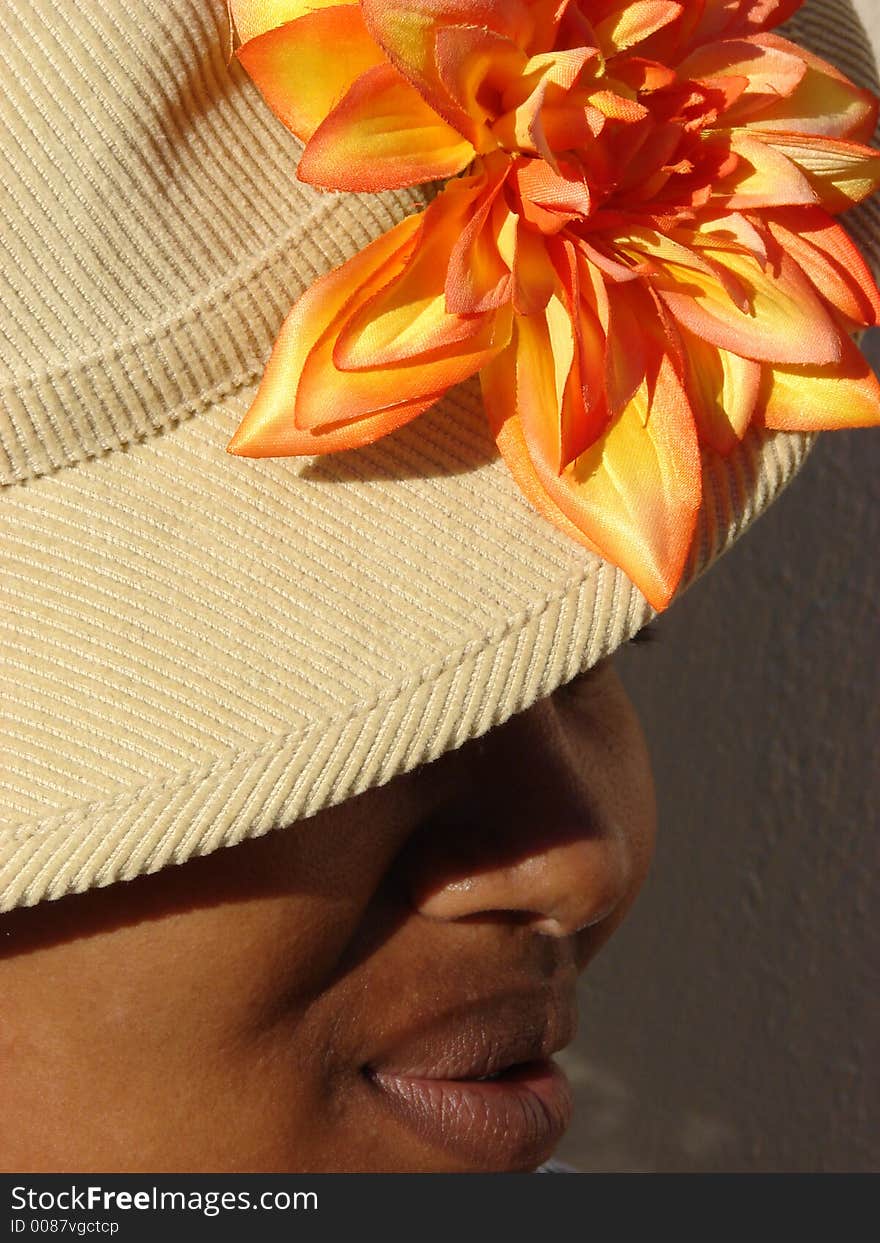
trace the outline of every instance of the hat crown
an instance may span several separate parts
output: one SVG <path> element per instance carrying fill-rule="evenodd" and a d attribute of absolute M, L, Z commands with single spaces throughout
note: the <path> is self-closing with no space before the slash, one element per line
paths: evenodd
<path fill-rule="evenodd" d="M 11 193 L 3 199 L 4 235 L 20 239 L 20 246 L 2 255 L 4 289 L 18 292 L 14 316 L 7 302 L 5 321 L 14 335 L 3 361 L 3 379 L 56 366 L 143 331 L 228 278 L 232 266 L 257 244 L 256 223 L 242 210 L 252 164 L 236 150 L 234 119 L 242 95 L 239 66 L 224 64 L 223 43 L 229 41 L 223 0 L 194 5 L 183 0 L 165 0 L 160 4 L 122 0 L 104 6 L 77 0 L 60 5 L 54 0 L 17 0 L 5 7 L 2 55 L 6 63 L 0 150 Z M 254 131 L 254 116 L 243 120 Z"/>
<path fill-rule="evenodd" d="M 90 457 L 147 435 L 256 377 L 291 301 L 321 271 L 346 257 L 412 207 L 413 196 L 400 195 L 357 213 L 359 228 L 346 218 L 336 223 L 333 236 L 312 244 L 315 217 L 347 212 L 345 197 L 322 195 L 294 179 L 299 145 L 269 111 L 233 55 L 226 0 L 116 0 L 108 6 L 85 0 L 7 0 L 0 15 L 4 89 L 0 103 L 0 236 L 0 328 L 5 342 L 0 367 L 0 478 L 9 483 Z"/>

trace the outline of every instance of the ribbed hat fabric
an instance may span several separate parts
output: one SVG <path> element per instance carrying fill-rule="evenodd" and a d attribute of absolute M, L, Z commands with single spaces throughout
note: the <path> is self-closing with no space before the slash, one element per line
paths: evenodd
<path fill-rule="evenodd" d="M 2 583 L 0 910 L 130 878 L 288 824 L 389 779 L 489 729 L 605 656 L 643 625 L 651 610 L 623 573 L 569 541 L 532 511 L 495 455 L 474 383 L 459 388 L 419 421 L 370 448 L 320 459 L 252 460 L 229 457 L 224 448 L 247 408 L 281 320 L 300 291 L 420 204 L 419 191 L 361 197 L 320 194 L 294 180 L 299 146 L 269 112 L 231 54 L 225 0 L 118 0 L 102 7 L 80 0 L 5 0 L 0 18 L 4 90 L 0 98 L 0 476 L 0 572 Z M 804 461 L 809 437 L 752 433 L 728 462 L 706 461 L 706 502 L 685 585 L 721 554 L 771 501 Z M 847 0 L 813 0 L 793 33 L 867 85 L 875 72 Z M 871 202 L 848 221 L 865 252 L 880 266 L 880 207 Z"/>

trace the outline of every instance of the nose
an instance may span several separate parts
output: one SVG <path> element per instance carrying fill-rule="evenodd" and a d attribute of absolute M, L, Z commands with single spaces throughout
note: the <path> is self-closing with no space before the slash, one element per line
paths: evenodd
<path fill-rule="evenodd" d="M 619 840 L 574 837 L 569 841 L 543 841 L 510 862 L 477 863 L 465 869 L 466 875 L 454 868 L 439 885 L 428 885 L 416 899 L 417 910 L 429 918 L 448 921 L 483 915 L 510 918 L 529 925 L 535 932 L 560 938 L 569 936 L 604 920 L 617 906 L 628 889 L 629 868 Z M 478 829 L 473 835 L 477 843 L 485 841 Z"/>
<path fill-rule="evenodd" d="M 443 803 L 411 842 L 406 871 L 412 905 L 428 919 L 448 921 L 487 918 L 526 924 L 535 932 L 562 939 L 607 918 L 630 892 L 634 872 L 630 841 L 615 818 L 616 802 L 600 760 L 605 740 L 586 737 L 547 699 L 446 760 L 457 767 L 457 794 Z"/>

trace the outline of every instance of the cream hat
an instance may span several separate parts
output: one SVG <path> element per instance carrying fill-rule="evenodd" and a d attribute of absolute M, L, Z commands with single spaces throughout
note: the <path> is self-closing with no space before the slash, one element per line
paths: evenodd
<path fill-rule="evenodd" d="M 300 291 L 418 205 L 415 191 L 361 197 L 319 194 L 294 180 L 298 144 L 276 121 L 233 58 L 225 0 L 6 0 L 2 12 L 0 327 L 4 339 L 0 431 L 3 614 L 0 910 L 135 877 L 281 827 L 387 780 L 491 728 L 605 656 L 639 629 L 652 610 L 621 571 L 586 551 L 533 512 L 496 456 L 474 384 L 458 389 L 426 417 L 370 448 L 319 459 L 252 460 L 230 457 L 225 447 L 248 407 L 279 324 Z M 805 459 L 809 436 L 751 434 L 732 458 L 706 466 L 704 507 L 684 586 L 717 558 L 779 493 Z M 795 33 L 864 84 L 874 75 L 848 0 L 813 0 Z M 880 267 L 880 210 L 874 201 L 847 221 L 866 254 Z"/>

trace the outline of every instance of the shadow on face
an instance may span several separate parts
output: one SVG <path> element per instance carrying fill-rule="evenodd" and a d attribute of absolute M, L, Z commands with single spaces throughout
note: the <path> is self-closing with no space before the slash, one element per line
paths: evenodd
<path fill-rule="evenodd" d="M 3 1169 L 161 1171 L 495 1170 L 533 1168 L 551 1152 L 568 1120 L 569 1095 L 549 1056 L 573 1036 L 575 977 L 624 916 L 647 872 L 654 834 L 653 786 L 641 728 L 608 661 L 483 737 L 416 771 L 281 831 L 156 874 L 0 916 L 0 1074 L 4 1127 Z"/>

